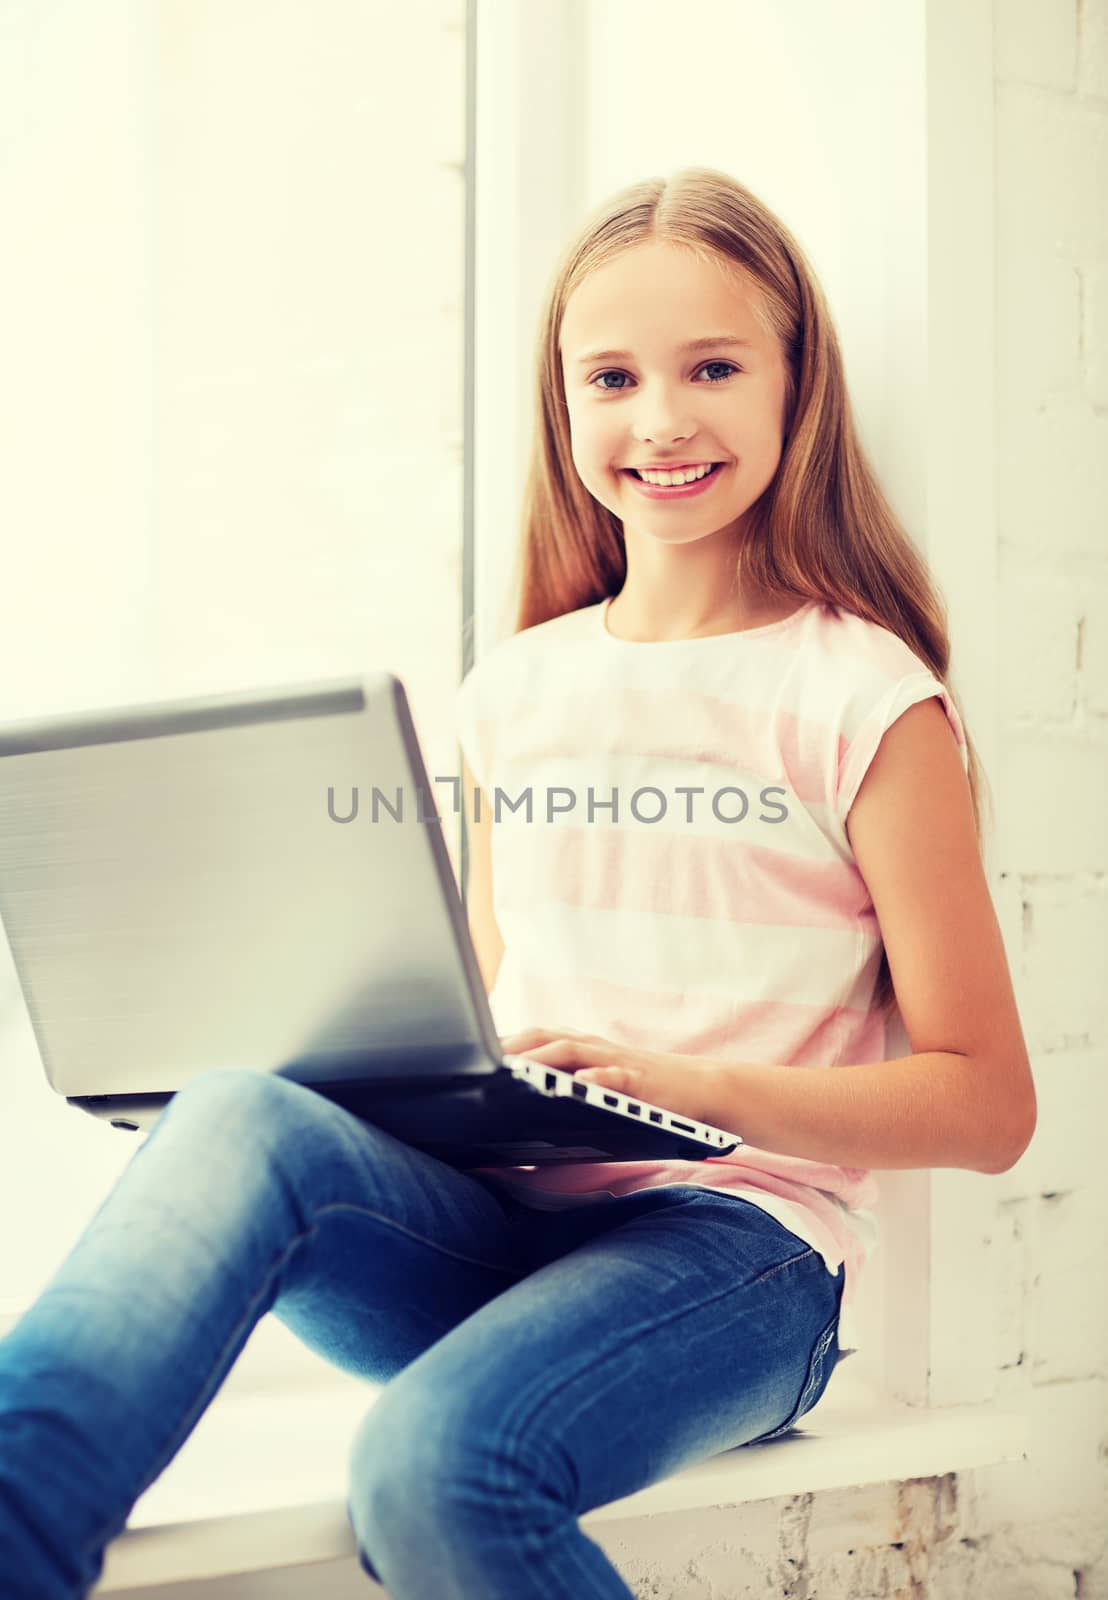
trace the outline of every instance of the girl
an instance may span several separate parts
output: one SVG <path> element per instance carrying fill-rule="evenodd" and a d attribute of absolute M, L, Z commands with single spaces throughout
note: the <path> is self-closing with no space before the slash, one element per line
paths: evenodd
<path fill-rule="evenodd" d="M 717 1451 L 781 1434 L 820 1400 L 840 1352 L 839 1326 L 871 1242 L 872 1169 L 947 1166 L 1000 1173 L 1017 1160 L 1035 1126 L 1035 1092 L 979 850 L 978 771 L 946 673 L 949 649 L 935 587 L 866 465 L 851 420 L 837 345 L 823 298 L 796 241 L 753 195 L 723 174 L 697 168 L 620 193 L 589 220 L 555 273 L 540 336 L 535 454 L 526 496 L 519 626 L 468 674 L 458 695 L 467 803 L 474 820 L 468 915 L 506 1051 L 538 1057 L 743 1135 L 731 1157 L 457 1172 L 283 1077 L 215 1067 L 179 1090 L 55 1277 L 0 1346 L 0 1589 L 12 1600 L 85 1596 L 133 1504 L 184 1442 L 267 1310 L 335 1364 L 385 1386 L 357 1433 L 347 1507 L 362 1567 L 397 1600 L 575 1600 L 632 1594 L 578 1517 Z M 563 796 L 538 823 L 495 802 L 522 786 Z M 916 1054 L 884 1062 L 885 1021 L 897 1002 Z"/>

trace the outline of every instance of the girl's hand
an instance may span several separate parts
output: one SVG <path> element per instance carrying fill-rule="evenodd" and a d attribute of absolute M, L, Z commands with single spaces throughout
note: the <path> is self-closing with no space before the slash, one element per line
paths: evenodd
<path fill-rule="evenodd" d="M 499 1038 L 505 1055 L 520 1055 L 569 1072 L 583 1080 L 627 1094 L 670 1111 L 715 1125 L 712 1109 L 720 1104 L 715 1061 L 669 1052 L 650 1052 L 617 1044 L 599 1036 L 568 1029 L 532 1028 Z"/>

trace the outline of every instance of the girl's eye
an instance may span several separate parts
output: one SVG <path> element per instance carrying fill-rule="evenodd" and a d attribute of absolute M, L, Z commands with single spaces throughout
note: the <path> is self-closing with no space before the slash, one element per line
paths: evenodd
<path fill-rule="evenodd" d="M 700 371 L 710 367 L 722 367 L 728 369 L 723 377 L 707 378 L 710 384 L 725 382 L 733 372 L 738 372 L 742 370 L 731 363 L 720 360 L 704 363 Z M 608 369 L 590 380 L 590 387 L 598 384 L 600 379 L 614 375 L 623 377 L 627 375 L 616 369 Z M 604 383 L 601 387 L 601 392 L 622 392 L 622 387 L 614 389 Z"/>

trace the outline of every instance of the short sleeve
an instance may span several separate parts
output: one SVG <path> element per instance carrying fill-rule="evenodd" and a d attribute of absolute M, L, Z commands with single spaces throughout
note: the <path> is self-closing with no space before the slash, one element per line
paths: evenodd
<path fill-rule="evenodd" d="M 455 700 L 455 726 L 457 737 L 466 761 L 478 784 L 483 790 L 487 790 L 487 768 L 482 736 L 482 723 L 478 713 L 477 694 L 477 668 L 473 667 L 458 685 Z"/>
<path fill-rule="evenodd" d="M 918 672 L 900 679 L 889 688 L 877 705 L 864 719 L 843 753 L 839 767 L 837 810 L 840 821 L 844 821 L 856 797 L 863 779 L 873 760 L 885 732 L 909 707 L 933 696 L 939 697 L 956 739 L 964 771 L 968 769 L 968 750 L 963 724 L 948 690 L 938 678 L 927 672 Z"/>

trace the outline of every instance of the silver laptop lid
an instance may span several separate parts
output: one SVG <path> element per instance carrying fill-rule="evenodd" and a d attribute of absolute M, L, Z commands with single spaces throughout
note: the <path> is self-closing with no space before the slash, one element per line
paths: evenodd
<path fill-rule="evenodd" d="M 364 677 L 65 716 L 0 727 L 0 911 L 48 1080 L 67 1096 L 172 1091 L 203 1070 L 228 1065 L 287 1071 L 305 1083 L 356 1080 L 409 1083 L 415 1078 L 491 1072 L 500 1060 L 499 1045 L 402 683 L 388 671 Z"/>

